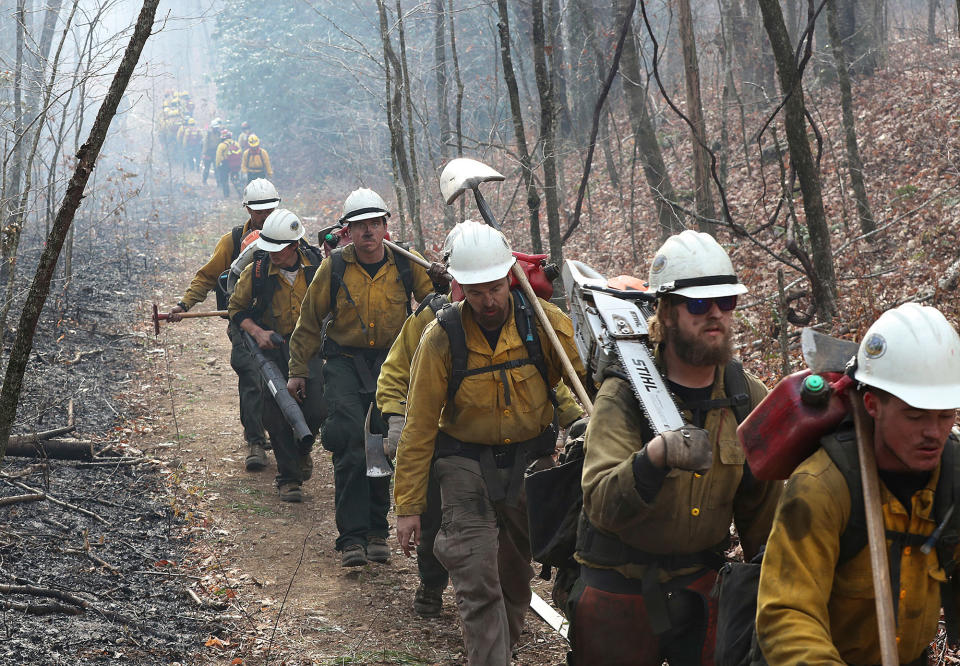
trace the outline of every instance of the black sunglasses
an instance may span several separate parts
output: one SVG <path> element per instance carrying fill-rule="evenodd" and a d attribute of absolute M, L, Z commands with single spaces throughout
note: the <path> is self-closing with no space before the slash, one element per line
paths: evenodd
<path fill-rule="evenodd" d="M 689 298 L 681 296 L 674 297 L 684 303 L 689 314 L 694 315 L 703 315 L 710 311 L 714 302 L 721 311 L 726 312 L 734 310 L 737 304 L 738 295 L 726 296 L 708 298 Z"/>

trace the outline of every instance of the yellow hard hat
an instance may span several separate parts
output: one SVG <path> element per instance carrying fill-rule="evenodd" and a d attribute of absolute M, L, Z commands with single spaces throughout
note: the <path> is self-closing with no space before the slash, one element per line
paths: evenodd
<path fill-rule="evenodd" d="M 247 142 L 248 146 L 254 148 L 259 146 L 260 140 L 258 136 L 254 134 L 250 134 L 247 138 Z"/>

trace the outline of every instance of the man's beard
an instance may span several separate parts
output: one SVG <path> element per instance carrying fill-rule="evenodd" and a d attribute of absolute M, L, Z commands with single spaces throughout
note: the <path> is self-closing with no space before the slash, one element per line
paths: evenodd
<path fill-rule="evenodd" d="M 715 344 L 707 345 L 694 335 L 689 335 L 684 332 L 673 322 L 671 326 L 667 326 L 667 343 L 673 346 L 674 351 L 678 358 L 687 363 L 694 366 L 703 366 L 726 365 L 732 357 L 732 337 L 729 327 L 723 333 L 723 338 Z"/>

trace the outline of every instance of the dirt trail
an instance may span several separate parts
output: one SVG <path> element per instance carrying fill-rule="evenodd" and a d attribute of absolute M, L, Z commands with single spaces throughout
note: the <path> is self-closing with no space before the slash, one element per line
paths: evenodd
<path fill-rule="evenodd" d="M 229 364 L 230 345 L 225 332 L 226 322 L 216 317 L 163 326 L 154 353 L 150 353 L 154 373 L 170 383 L 179 439 L 170 414 L 171 396 L 165 395 L 153 405 L 170 427 L 150 439 L 178 442 L 164 449 L 164 455 L 179 458 L 182 465 L 178 486 L 182 501 L 203 517 L 197 532 L 205 535 L 200 548 L 210 550 L 207 559 L 227 579 L 232 613 L 239 631 L 221 653 L 225 664 L 238 657 L 245 663 L 264 663 L 268 647 L 270 663 L 462 663 L 462 645 L 452 589 L 448 587 L 441 617 L 427 621 L 415 615 L 411 606 L 417 583 L 415 562 L 402 557 L 391 534 L 394 551 L 390 564 L 372 564 L 352 570 L 341 568 L 335 547 L 333 472 L 329 453 L 316 446 L 314 476 L 304 485 L 305 499 L 300 505 L 279 502 L 273 483 L 276 468 L 273 458 L 266 470 L 250 474 L 243 469 L 245 449 L 237 410 L 236 377 Z M 236 208 L 220 203 L 216 210 L 202 217 L 197 232 L 180 238 L 170 250 L 170 271 L 161 276 L 154 297 L 165 304 L 175 303 L 195 271 L 208 256 L 219 236 L 243 220 Z M 567 644 L 531 612 L 515 664 L 562 664 Z M 196 309 L 214 309 L 213 294 Z M 538 593 L 549 599 L 549 587 L 543 584 Z"/>

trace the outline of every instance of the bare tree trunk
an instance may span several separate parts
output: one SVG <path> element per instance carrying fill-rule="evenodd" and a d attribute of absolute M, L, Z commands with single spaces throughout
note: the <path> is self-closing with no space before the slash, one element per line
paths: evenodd
<path fill-rule="evenodd" d="M 543 247 L 540 226 L 540 207 L 541 201 L 534 182 L 532 166 L 525 136 L 518 86 L 512 60 L 507 0 L 497 0 L 499 19 L 497 27 L 499 28 L 501 61 L 509 99 L 514 131 L 514 137 L 520 159 L 521 172 L 527 195 L 526 200 L 529 217 L 529 229 L 532 248 L 535 253 L 541 253 Z"/>
<path fill-rule="evenodd" d="M 456 110 L 457 157 L 463 157 L 462 111 L 464 94 L 464 85 L 461 76 L 458 54 L 456 44 L 456 33 L 455 28 L 453 0 L 448 0 L 448 22 L 450 37 L 451 52 L 457 89 Z M 460 197 L 459 203 L 460 209 L 460 220 L 464 219 L 465 215 L 465 205 L 466 197 Z"/>
<path fill-rule="evenodd" d="M 16 339 L 12 348 L 0 397 L 0 459 L 2 459 L 16 414 L 24 374 L 31 350 L 37 323 L 48 295 L 51 281 L 63 243 L 82 198 L 84 189 L 97 160 L 111 122 L 152 29 L 159 0 L 145 0 L 130 41 L 98 113 L 89 137 L 77 156 L 77 165 L 50 234 L 46 242 L 18 324 Z"/>
<path fill-rule="evenodd" d="M 532 35 L 535 69 L 535 75 L 540 105 L 540 132 L 543 155 L 544 189 L 547 209 L 550 261 L 558 265 L 562 264 L 562 245 L 560 227 L 560 200 L 557 184 L 557 174 L 554 131 L 554 122 L 555 118 L 552 88 L 546 62 L 545 31 L 542 0 L 532 0 Z"/>
<path fill-rule="evenodd" d="M 820 322 L 830 322 L 836 313 L 837 289 L 829 229 L 823 204 L 820 181 L 812 155 L 806 131 L 806 113 L 800 72 L 796 68 L 793 50 L 789 42 L 778 0 L 757 0 L 774 55 L 781 88 L 785 97 L 784 105 L 785 121 L 791 163 L 800 182 L 807 227 L 810 239 L 814 270 L 808 275 Z"/>
<path fill-rule="evenodd" d="M 861 231 L 865 234 L 872 232 L 876 227 L 868 201 L 863 175 L 863 167 L 858 145 L 853 107 L 851 85 L 844 45 L 837 28 L 837 9 L 835 0 L 828 0 L 828 11 L 827 22 L 841 96 L 842 118 L 844 129 L 849 175 L 856 202 Z"/>
<path fill-rule="evenodd" d="M 412 201 L 416 198 L 414 180 L 405 146 L 401 95 L 403 68 L 393 49 L 389 32 L 386 7 L 383 0 L 377 0 L 384 54 L 384 64 L 386 76 L 388 121 L 391 138 L 391 148 L 396 174 L 398 170 L 406 194 L 408 211 L 412 215 L 414 208 Z M 395 179 L 395 188 L 397 192 L 398 207 L 401 211 L 401 225 L 403 224 L 402 201 L 398 184 Z M 405 230 L 401 226 L 401 236 Z M 411 225 L 416 223 L 411 219 Z"/>
<path fill-rule="evenodd" d="M 449 159 L 450 125 L 448 102 L 447 78 L 445 9 L 444 0 L 434 0 L 434 10 L 436 14 L 434 36 L 434 53 L 437 94 L 438 117 L 440 137 L 440 146 L 439 150 L 442 162 L 446 163 Z M 449 206 L 442 206 L 445 227 L 450 230 L 454 225 L 453 209 Z"/>
<path fill-rule="evenodd" d="M 679 213 L 673 206 L 676 196 L 662 154 L 653 122 L 648 111 L 647 86 L 643 81 L 636 38 L 632 26 L 632 13 L 630 9 L 634 4 L 633 0 L 617 0 L 617 21 L 628 26 L 621 61 L 621 81 L 626 96 L 635 143 L 650 192 L 656 208 L 660 237 L 664 239 L 683 230 L 684 226 Z"/>
<path fill-rule="evenodd" d="M 926 38 L 927 44 L 932 45 L 937 44 L 936 29 L 936 11 L 938 7 L 938 0 L 928 0 L 927 25 L 927 34 Z"/>
<path fill-rule="evenodd" d="M 402 78 L 407 121 L 408 146 L 411 179 L 408 188 L 408 204 L 413 228 L 415 245 L 419 251 L 423 252 L 425 248 L 421 215 L 420 176 L 417 162 L 412 95 L 407 62 L 404 27 L 400 0 L 396 0 L 398 37 L 400 46 L 400 74 Z"/>
<path fill-rule="evenodd" d="M 558 134 L 561 138 L 568 139 L 572 132 L 572 125 L 566 75 L 569 70 L 566 60 L 566 48 L 553 48 L 548 55 L 551 78 L 555 99 L 560 101 L 556 119 Z M 549 23 L 554 26 L 554 33 L 550 42 L 557 45 L 563 44 L 560 23 L 554 18 Z M 560 17 L 561 11 L 559 0 L 548 0 L 548 15 L 554 17 Z"/>
<path fill-rule="evenodd" d="M 695 198 L 698 217 L 698 227 L 701 231 L 715 235 L 716 231 L 715 227 L 716 213 L 713 200 L 710 173 L 711 158 L 706 147 L 706 129 L 702 108 L 699 70 L 693 24 L 689 0 L 677 0 L 679 28 L 682 45 L 685 73 L 687 112 L 691 125 L 691 138 L 693 150 Z"/>

